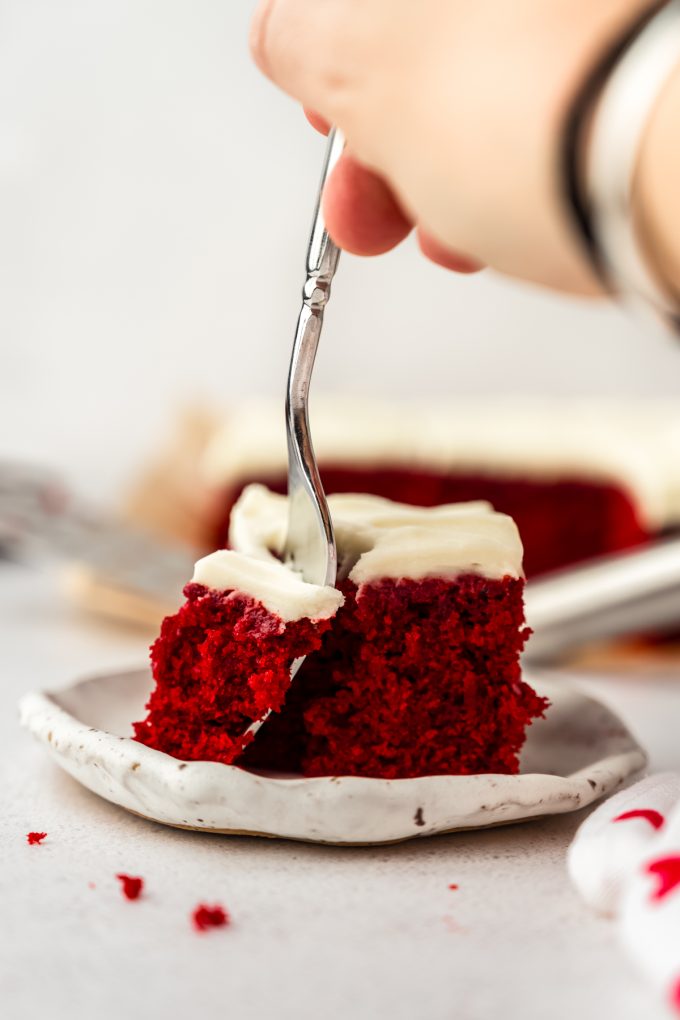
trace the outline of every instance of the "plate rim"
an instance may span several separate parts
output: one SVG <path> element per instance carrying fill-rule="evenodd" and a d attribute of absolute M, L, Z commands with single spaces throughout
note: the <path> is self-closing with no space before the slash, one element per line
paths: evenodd
<path fill-rule="evenodd" d="M 532 818 L 570 812 L 586 807 L 623 785 L 625 781 L 645 768 L 648 756 L 618 714 L 594 696 L 576 688 L 579 698 L 605 709 L 618 720 L 631 741 L 630 749 L 602 758 L 566 776 L 534 772 L 513 775 L 486 773 L 465 776 L 445 774 L 397 779 L 341 775 L 316 777 L 268 775 L 219 762 L 180 760 L 127 737 L 89 726 L 57 702 L 60 695 L 73 692 L 77 688 L 104 680 L 131 679 L 149 672 L 147 667 L 90 674 L 55 690 L 33 691 L 24 694 L 19 703 L 20 723 L 46 748 L 54 760 L 81 785 L 114 804 L 149 821 L 192 831 L 298 840 L 327 845 L 361 846 L 390 844 L 413 838 L 525 821 Z M 505 818 L 448 827 L 438 823 L 420 825 L 413 831 L 385 839 L 322 839 L 259 826 L 254 829 L 219 828 L 191 823 L 185 824 L 132 808 L 123 797 L 102 790 L 93 773 L 109 762 L 112 752 L 124 768 L 134 772 L 142 768 L 163 783 L 170 771 L 182 772 L 185 779 L 199 774 L 199 788 L 221 783 L 249 783 L 266 788 L 318 792 L 335 803 L 361 795 L 393 801 L 406 791 L 416 794 L 441 789 L 453 795 L 481 784 L 505 795 L 502 802 L 518 809 Z M 552 689 L 557 682 L 549 678 L 540 684 Z M 55 739 L 54 729 L 59 730 L 59 739 Z M 480 812 L 468 812 L 470 819 Z"/>

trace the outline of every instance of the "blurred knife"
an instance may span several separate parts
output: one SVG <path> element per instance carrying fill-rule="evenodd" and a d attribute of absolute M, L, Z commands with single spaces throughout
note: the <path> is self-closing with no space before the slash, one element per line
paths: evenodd
<path fill-rule="evenodd" d="M 581 566 L 566 568 L 528 583 L 525 591 L 526 621 L 534 632 L 523 655 L 526 661 L 548 660 L 592 642 L 623 635 L 649 631 L 664 632 L 680 628 L 680 537 L 658 541 L 642 547 L 588 562 Z"/>

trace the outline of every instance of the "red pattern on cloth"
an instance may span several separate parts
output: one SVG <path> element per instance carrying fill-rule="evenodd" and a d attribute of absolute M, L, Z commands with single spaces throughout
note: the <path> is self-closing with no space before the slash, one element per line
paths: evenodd
<path fill-rule="evenodd" d="M 653 875 L 657 880 L 657 886 L 652 893 L 651 901 L 660 901 L 672 892 L 680 883 L 680 855 L 672 855 L 665 857 L 659 858 L 647 864 L 645 869 L 647 874 Z"/>
<path fill-rule="evenodd" d="M 669 997 L 669 1005 L 674 1011 L 680 1014 L 680 977 L 671 986 Z"/>
<path fill-rule="evenodd" d="M 641 818 L 647 821 L 655 830 L 659 830 L 663 825 L 665 820 L 663 815 L 659 812 L 653 809 L 635 809 L 624 812 L 613 819 L 614 823 L 630 819 Z"/>
<path fill-rule="evenodd" d="M 47 832 L 29 832 L 26 837 L 29 845 L 34 845 L 41 844 L 43 840 L 47 837 Z"/>

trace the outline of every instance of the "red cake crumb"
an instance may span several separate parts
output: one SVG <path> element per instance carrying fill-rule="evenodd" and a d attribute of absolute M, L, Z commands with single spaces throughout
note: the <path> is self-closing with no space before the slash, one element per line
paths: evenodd
<path fill-rule="evenodd" d="M 143 889 L 143 879 L 139 877 L 135 877 L 124 874 L 117 874 L 116 878 L 121 882 L 123 895 L 129 900 L 135 900 L 139 898 Z"/>
<path fill-rule="evenodd" d="M 533 577 L 564 566 L 646 543 L 653 535 L 642 521 L 629 493 L 615 484 L 575 477 L 536 479 L 479 473 L 450 472 L 400 467 L 347 467 L 326 462 L 320 465 L 326 494 L 365 492 L 421 507 L 481 499 L 490 502 L 498 512 L 506 513 L 515 520 L 525 545 L 524 568 L 527 577 Z M 216 548 L 226 545 L 231 508 L 247 484 L 258 481 L 279 494 L 287 491 L 287 476 L 281 474 L 268 477 L 246 477 L 226 493 L 220 504 L 222 513 L 210 537 L 210 546 Z"/>
<path fill-rule="evenodd" d="M 448 888 L 451 890 L 458 890 L 459 888 L 458 884 L 453 883 L 448 886 Z"/>
<path fill-rule="evenodd" d="M 47 832 L 29 832 L 26 837 L 29 845 L 41 844 L 47 836 Z"/>
<path fill-rule="evenodd" d="M 191 915 L 194 928 L 201 933 L 212 927 L 220 927 L 228 925 L 230 921 L 229 915 L 219 903 L 211 907 L 204 904 L 199 904 L 195 909 Z"/>
<path fill-rule="evenodd" d="M 342 587 L 346 600 L 323 639 L 320 651 L 306 659 L 287 696 L 284 711 L 266 721 L 239 761 L 246 766 L 308 775 L 359 775 L 393 779 L 437 774 L 516 773 L 527 724 L 544 713 L 548 703 L 522 681 L 519 656 L 529 631 L 523 626 L 523 580 L 507 577 L 496 581 L 470 573 L 451 580 L 440 578 L 385 580 L 358 588 L 348 581 Z M 421 811 L 413 824 L 425 824 Z"/>
<path fill-rule="evenodd" d="M 211 760 L 231 764 L 254 737 L 247 731 L 252 723 L 281 708 L 290 684 L 290 668 L 294 659 L 319 649 L 322 633 L 331 625 L 329 620 L 311 621 L 305 618 L 287 623 L 247 595 L 230 591 L 218 592 L 193 583 L 183 589 L 187 600 L 176 614 L 164 619 L 160 635 L 151 648 L 151 660 L 156 686 L 146 707 L 149 711 L 146 720 L 133 725 L 136 740 L 184 760 Z"/>

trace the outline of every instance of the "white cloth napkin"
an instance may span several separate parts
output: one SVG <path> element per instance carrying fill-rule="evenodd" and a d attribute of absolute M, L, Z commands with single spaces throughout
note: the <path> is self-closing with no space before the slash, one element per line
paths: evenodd
<path fill-rule="evenodd" d="M 680 775 L 666 773 L 649 777 L 609 799 L 593 812 L 580 827 L 568 852 L 568 870 L 572 881 L 588 905 L 599 912 L 615 917 L 623 946 L 630 956 L 680 1013 Z"/>

